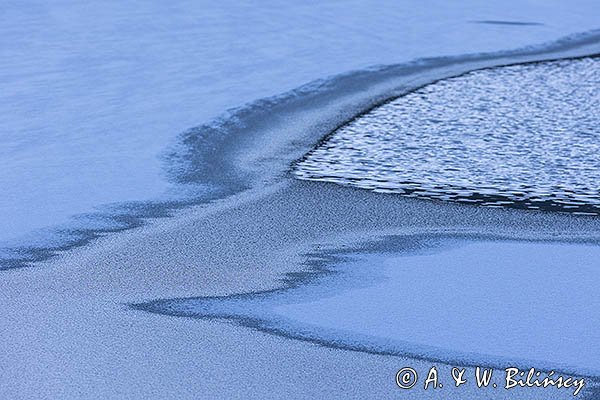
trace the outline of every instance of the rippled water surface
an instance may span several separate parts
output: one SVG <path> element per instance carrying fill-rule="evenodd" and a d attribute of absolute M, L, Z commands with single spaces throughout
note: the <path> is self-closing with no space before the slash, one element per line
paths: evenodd
<path fill-rule="evenodd" d="M 432 84 L 380 106 L 342 127 L 296 165 L 295 173 L 299 178 L 335 182 L 383 192 L 399 193 L 411 196 L 475 203 L 491 206 L 511 206 L 521 208 L 566 211 L 578 213 L 600 214 L 600 62 L 597 57 L 581 59 L 528 64 L 481 70 Z"/>

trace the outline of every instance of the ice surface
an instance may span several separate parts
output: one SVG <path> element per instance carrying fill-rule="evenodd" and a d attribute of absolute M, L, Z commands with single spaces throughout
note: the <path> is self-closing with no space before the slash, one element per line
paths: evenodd
<path fill-rule="evenodd" d="M 476 203 L 486 205 L 600 214 L 600 139 L 600 60 L 596 58 L 519 65 L 474 71 L 463 76 L 440 81 L 403 96 L 371 111 L 341 128 L 297 165 L 295 172 L 300 178 L 335 182 L 375 190 L 428 198 Z"/>
<path fill-rule="evenodd" d="M 597 287 L 600 263 L 600 247 L 597 243 L 518 240 L 494 237 L 431 236 L 391 236 L 370 248 L 366 246 L 319 251 L 314 255 L 314 271 L 289 277 L 289 288 L 231 296 L 162 300 L 141 305 L 142 309 L 173 315 L 230 319 L 242 325 L 292 338 L 314 342 L 326 346 L 378 354 L 404 355 L 456 365 L 482 365 L 503 369 L 509 366 L 561 371 L 582 375 L 598 376 L 600 372 L 600 317 L 597 311 L 600 301 Z"/>
<path fill-rule="evenodd" d="M 422 57 L 494 51 L 554 40 L 569 34 L 597 28 L 597 1 L 591 0 L 568 2 L 462 2 L 460 6 L 442 1 L 381 2 L 376 6 L 359 1 L 311 4 L 268 2 L 241 4 L 237 2 L 144 2 L 100 1 L 4 2 L 0 14 L 0 87 L 0 189 L 0 247 L 16 247 L 63 240 L 72 225 L 86 224 L 86 220 L 73 222 L 69 217 L 96 211 L 99 205 L 160 198 L 179 194 L 191 188 L 172 188 L 161 156 L 184 130 L 212 120 L 226 109 L 290 90 L 309 81 L 377 64 L 398 63 Z M 479 24 L 472 21 L 534 22 L 541 25 Z M 60 225 L 61 235 L 53 231 Z"/>
<path fill-rule="evenodd" d="M 305 324 L 357 334 L 376 336 L 378 340 L 405 341 L 416 349 L 421 346 L 443 348 L 446 354 L 466 354 L 474 360 L 492 362 L 496 359 L 525 365 L 530 359 L 533 367 L 558 369 L 562 366 L 575 368 L 583 372 L 600 373 L 600 316 L 597 312 L 600 302 L 597 286 L 600 270 L 600 247 L 592 245 L 506 241 L 473 241 L 443 251 L 412 255 L 364 255 L 352 268 L 381 272 L 385 278 L 379 283 L 369 287 L 348 290 L 333 296 L 298 304 L 288 304 L 275 307 L 274 312 Z"/>

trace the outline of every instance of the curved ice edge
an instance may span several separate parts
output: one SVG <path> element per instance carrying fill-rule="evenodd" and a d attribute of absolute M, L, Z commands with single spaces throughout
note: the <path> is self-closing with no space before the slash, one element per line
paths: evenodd
<path fill-rule="evenodd" d="M 378 153 L 382 140 L 402 142 L 397 138 L 383 137 L 373 143 L 372 132 L 382 129 L 377 124 L 400 126 L 403 117 L 433 124 L 431 128 L 434 132 L 441 119 L 451 125 L 454 120 L 450 117 L 439 117 L 440 113 L 445 114 L 444 106 L 430 111 L 440 102 L 415 110 L 426 115 L 413 118 L 409 116 L 411 107 L 420 107 L 421 95 L 415 106 L 409 99 L 415 100 L 415 94 L 423 94 L 423 90 L 448 97 L 456 96 L 470 82 L 476 88 L 480 86 L 477 78 L 482 77 L 488 86 L 487 79 L 496 79 L 507 71 L 523 73 L 524 78 L 531 71 L 547 68 L 560 68 L 560 72 L 575 74 L 568 79 L 576 79 L 578 75 L 584 76 L 588 74 L 578 70 L 598 64 L 598 54 L 587 57 L 563 59 L 559 61 L 539 61 L 519 63 L 513 65 L 480 69 L 432 83 L 388 101 L 338 129 L 294 164 L 293 174 L 297 179 L 337 184 L 375 192 L 392 194 L 427 200 L 450 202 L 492 207 L 503 207 L 526 210 L 596 216 L 600 215 L 600 205 L 596 204 L 598 199 L 584 182 L 579 184 L 557 178 L 553 181 L 543 180 L 541 187 L 536 180 L 526 182 L 520 179 L 521 185 L 517 185 L 504 175 L 489 174 L 485 177 L 470 178 L 465 173 L 440 171 L 426 168 L 420 173 L 409 167 L 404 168 L 405 176 L 400 181 L 391 176 L 394 169 L 389 164 L 389 158 L 410 157 L 420 153 L 405 154 L 398 150 L 384 156 L 388 162 L 384 164 L 375 156 L 374 162 L 361 165 L 366 152 Z M 440 153 L 442 163 L 450 165 L 457 162 L 451 146 L 448 151 Z M 423 139 L 420 135 L 416 148 L 427 148 L 429 139 Z M 528 173 L 520 166 L 511 175 L 522 177 Z M 468 126 L 463 129 L 458 125 L 458 134 L 472 134 Z M 509 149 L 492 155 L 497 158 L 510 153 Z M 483 118 L 472 113 L 477 113 L 478 108 L 471 113 L 466 112 L 470 117 Z M 579 100 L 584 103 L 591 98 L 582 96 Z M 486 96 L 496 88 L 487 87 Z M 415 150 L 412 143 L 405 143 L 409 149 Z M 463 116 L 455 106 L 446 111 L 456 111 Z M 435 131 L 430 139 L 435 142 L 437 136 Z M 436 120 L 429 119 L 433 113 L 437 113 Z M 524 101 L 528 102 L 527 94 L 522 94 Z M 558 185 L 555 192 L 550 184 Z M 503 118 L 497 114 L 489 118 Z M 346 155 L 338 162 L 336 157 Z M 593 159 L 588 158 L 588 164 L 593 163 Z M 545 118 L 538 116 L 538 123 Z M 447 90 L 454 90 L 451 96 Z M 380 172 L 383 176 L 373 176 Z M 525 164 L 528 159 L 523 157 Z"/>
<path fill-rule="evenodd" d="M 291 174 L 289 167 L 339 127 L 389 100 L 438 80 L 463 74 L 478 69 L 521 63 L 590 56 L 600 54 L 600 29 L 567 36 L 549 43 L 528 46 L 514 50 L 466 55 L 425 58 L 402 64 L 373 67 L 313 81 L 287 93 L 255 101 L 247 105 L 229 110 L 211 122 L 189 130 L 179 135 L 178 142 L 162 154 L 165 169 L 175 192 L 182 186 L 186 194 L 176 199 L 156 199 L 102 206 L 97 211 L 81 216 L 75 216 L 62 226 L 42 230 L 0 247 L 0 270 L 30 266 L 53 257 L 59 252 L 82 246 L 101 236 L 143 226 L 148 219 L 169 217 L 176 210 L 222 199 Z M 285 131 L 294 133 L 281 138 L 282 129 L 269 130 L 273 125 L 309 110 L 314 113 L 315 123 L 289 127 Z M 277 149 L 253 142 L 258 138 L 279 140 Z M 83 228 L 81 222 L 89 217 L 106 222 L 99 226 L 89 225 Z"/>
<path fill-rule="evenodd" d="M 453 366 L 494 368 L 502 370 L 508 367 L 514 367 L 524 370 L 534 367 L 539 371 L 578 376 L 590 379 L 600 384 L 600 370 L 550 363 L 539 360 L 513 358 L 468 352 L 463 352 L 398 340 L 380 338 L 339 329 L 326 328 L 285 318 L 273 311 L 276 306 L 301 301 L 308 301 L 331 295 L 331 283 L 334 279 L 336 292 L 349 288 L 369 286 L 382 278 L 378 276 L 362 276 L 359 271 L 338 268 L 342 264 L 352 262 L 357 255 L 368 253 L 414 253 L 436 251 L 455 241 L 496 240 L 523 241 L 537 243 L 600 244 L 600 238 L 589 238 L 575 237 L 558 239 L 552 236 L 534 237 L 528 235 L 516 236 L 444 231 L 440 232 L 424 231 L 420 233 L 385 235 L 357 242 L 356 246 L 322 249 L 308 253 L 304 271 L 286 274 L 281 288 L 226 296 L 211 296 L 154 300 L 148 302 L 128 304 L 134 309 L 158 314 L 232 323 L 239 326 L 282 337 L 311 343 L 328 348 L 360 352 L 377 355 L 408 357 L 419 360 Z M 311 289 L 304 293 L 296 293 L 300 287 Z"/>

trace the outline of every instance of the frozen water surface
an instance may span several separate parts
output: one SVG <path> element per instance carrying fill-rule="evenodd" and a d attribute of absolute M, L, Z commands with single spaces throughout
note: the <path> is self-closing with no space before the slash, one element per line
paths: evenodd
<path fill-rule="evenodd" d="M 341 128 L 297 165 L 296 175 L 301 178 L 336 182 L 375 190 L 428 198 L 469 202 L 492 206 L 513 206 L 522 208 L 566 211 L 596 214 L 600 213 L 600 61 L 595 57 L 576 60 L 528 64 L 480 70 L 429 85 L 376 108 Z"/>
<path fill-rule="evenodd" d="M 374 255 L 362 257 L 353 267 L 380 271 L 385 279 L 370 287 L 348 290 L 330 297 L 299 304 L 282 305 L 275 308 L 275 312 L 309 326 L 316 326 L 378 337 L 382 341 L 408 341 L 416 349 L 422 346 L 443 348 L 450 357 L 470 357 L 474 360 L 503 360 L 524 363 L 529 359 L 535 366 L 552 368 L 570 367 L 586 372 L 600 373 L 600 296 L 596 285 L 600 277 L 600 247 L 589 245 L 503 241 L 464 242 L 457 247 L 427 254 L 405 255 Z"/>
<path fill-rule="evenodd" d="M 147 309 L 179 315 L 233 319 L 244 325 L 299 339 L 312 341 L 334 347 L 386 354 L 408 355 L 446 362 L 500 367 L 513 366 L 567 371 L 598 376 L 600 372 L 600 297 L 597 287 L 600 271 L 600 245 L 572 242 L 541 242 L 522 240 L 448 237 L 423 239 L 404 237 L 390 240 L 381 250 L 347 253 L 337 260 L 325 257 L 326 268 L 320 268 L 320 277 L 307 284 L 295 285 L 288 289 L 253 294 L 156 302 L 143 306 Z"/>
<path fill-rule="evenodd" d="M 4 251 L 19 253 L 20 249 L 45 251 L 94 236 L 84 228 L 119 229 L 137 224 L 133 218 L 79 218 L 75 222 L 72 216 L 99 212 L 104 215 L 152 215 L 152 212 L 101 206 L 151 200 L 169 200 L 193 197 L 212 187 L 179 186 L 163 156 L 171 145 L 177 145 L 181 133 L 200 124 L 209 124 L 226 110 L 289 91 L 308 82 L 375 65 L 402 63 L 420 58 L 499 51 L 548 42 L 597 27 L 597 0 L 555 1 L 513 1 L 489 3 L 467 1 L 456 4 L 437 0 L 378 3 L 378 7 L 359 1 L 309 3 L 265 1 L 259 3 L 176 1 L 163 1 L 63 1 L 3 1 L 0 14 L 0 191 L 0 264 Z M 539 25 L 478 24 L 471 21 L 506 21 Z"/>

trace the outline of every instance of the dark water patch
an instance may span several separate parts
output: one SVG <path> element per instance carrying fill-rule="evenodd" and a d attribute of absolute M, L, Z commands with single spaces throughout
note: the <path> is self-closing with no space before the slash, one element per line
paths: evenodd
<path fill-rule="evenodd" d="M 495 20 L 478 20 L 474 21 L 470 21 L 470 22 L 480 24 L 500 25 L 523 26 L 536 26 L 545 25 L 542 23 L 537 22 L 517 21 Z"/>

